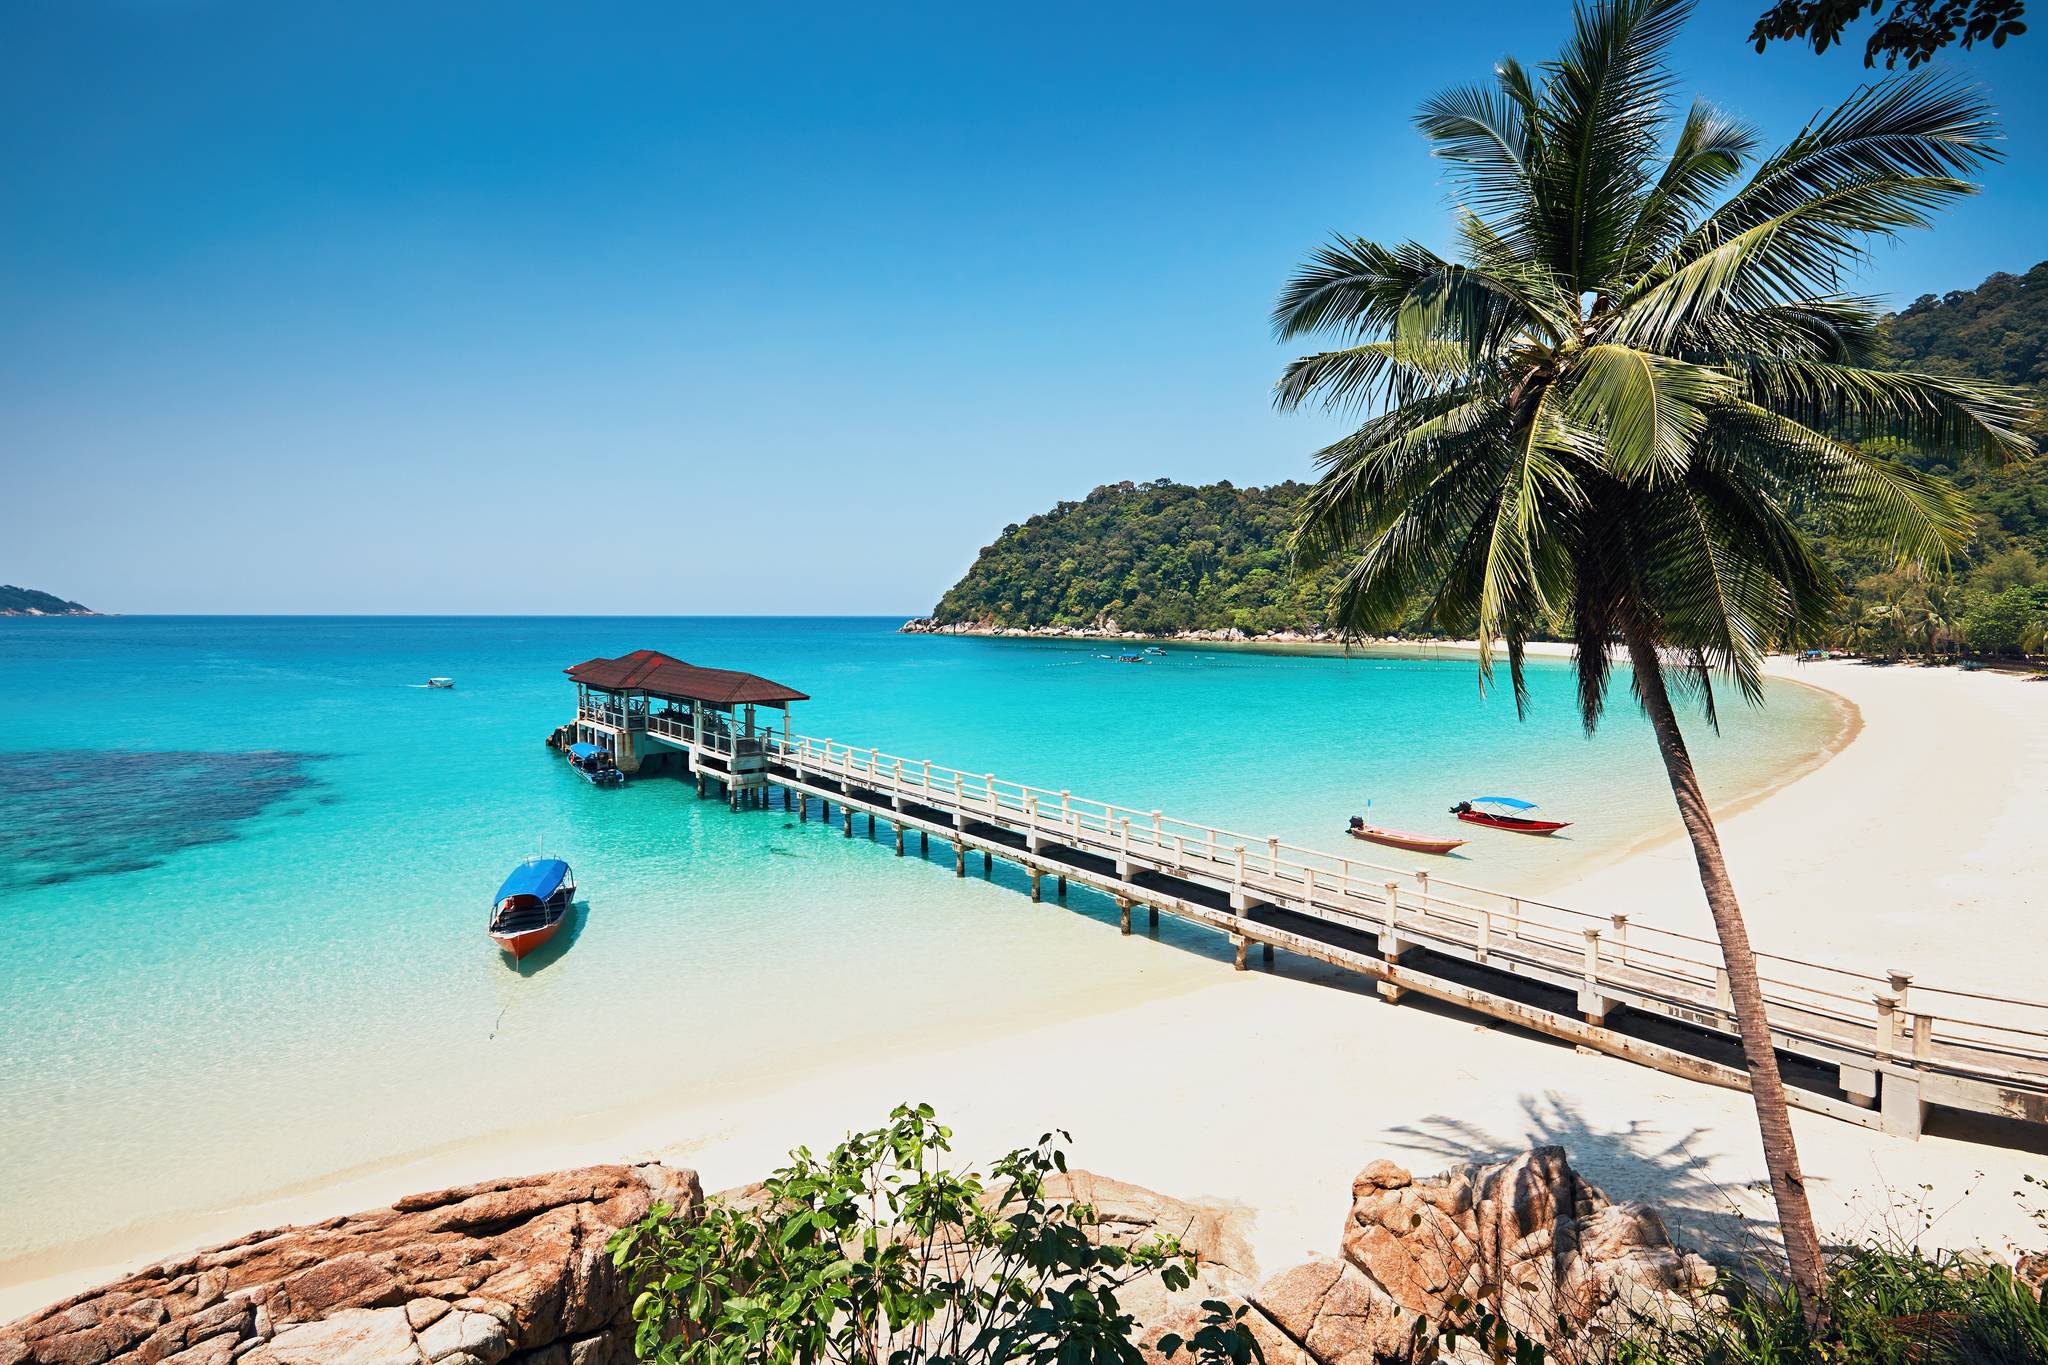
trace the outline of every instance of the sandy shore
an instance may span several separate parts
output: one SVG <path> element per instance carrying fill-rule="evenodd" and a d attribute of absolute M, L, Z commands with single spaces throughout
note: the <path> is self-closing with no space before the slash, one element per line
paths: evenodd
<path fill-rule="evenodd" d="M 517 1171 L 654 1156 L 699 1168 L 711 1189 L 752 1180 L 796 1142 L 825 1143 L 904 1098 L 931 1101 L 958 1131 L 961 1155 L 982 1159 L 1057 1124 L 1073 1131 L 1075 1162 L 1181 1195 L 1225 1197 L 1257 1209 L 1257 1250 L 1269 1269 L 1335 1246 L 1352 1174 L 1376 1154 L 1426 1169 L 1539 1141 L 1558 1141 L 1614 1195 L 1655 1201 L 1692 1240 L 1736 1247 L 1770 1217 L 1748 1097 L 1504 1031 L 1422 1005 L 1382 1006 L 1355 980 L 1283 962 L 1280 972 L 1228 973 L 1162 999 L 894 1053 L 635 1112 L 598 1115 L 547 1135 L 469 1144 L 255 1206 L 228 1209 L 48 1259 L 0 1288 L 0 1321 L 161 1255 L 252 1229 L 380 1204 L 405 1191 Z M 1924 979 L 2038 995 L 2048 948 L 2039 927 L 2048 844 L 2036 834 L 2048 809 L 2048 687 L 1988 673 L 1781 663 L 1775 671 L 1845 697 L 1862 718 L 1853 743 L 1725 819 L 1728 853 L 1758 946 L 1876 969 L 1908 966 Z M 2048 1157 L 1930 1137 L 1914 1144 L 1813 1115 L 1794 1116 L 1824 1230 L 1837 1237 L 1888 1229 L 1950 1246 L 2040 1245 L 2020 1173 L 2048 1176 Z M 1556 899 L 1686 929 L 1705 923 L 1687 847 L 1669 839 L 1595 873 Z M 1135 974 L 1175 948 L 1118 936 L 1112 924 L 1070 915 L 1076 951 L 1126 955 Z"/>

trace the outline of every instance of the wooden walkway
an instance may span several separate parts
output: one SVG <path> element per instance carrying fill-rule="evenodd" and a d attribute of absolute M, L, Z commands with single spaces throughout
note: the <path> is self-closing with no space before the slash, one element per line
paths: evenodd
<path fill-rule="evenodd" d="M 1037 901 L 1049 876 L 1062 893 L 1070 880 L 1114 898 L 1127 934 L 1134 908 L 1175 916 L 1225 934 L 1241 971 L 1253 945 L 1269 963 L 1277 949 L 1373 977 L 1383 998 L 1396 1003 L 1411 992 L 1685 1077 L 1738 1088 L 1747 1087 L 1718 947 L 1715 941 L 1450 881 L 1430 874 L 1257 837 L 827 740 L 769 734 L 761 777 L 808 820 L 814 800 L 852 836 L 856 813 L 891 827 L 899 856 L 909 835 L 951 846 L 956 875 L 965 875 L 970 852 L 1021 864 Z M 2028 1127 L 1985 1137 L 2022 1143 L 2048 1137 L 2048 1004 L 1946 988 L 1901 974 L 1880 975 L 1762 953 L 1767 1006 L 1795 1105 L 1916 1138 L 1931 1107 L 2016 1121 Z M 724 781 L 727 740 L 654 736 L 684 751 L 699 777 Z"/>

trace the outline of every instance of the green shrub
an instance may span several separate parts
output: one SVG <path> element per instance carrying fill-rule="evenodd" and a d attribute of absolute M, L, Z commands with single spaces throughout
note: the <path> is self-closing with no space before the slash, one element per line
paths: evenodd
<path fill-rule="evenodd" d="M 614 1235 L 609 1250 L 637 1293 L 632 1309 L 639 1359 L 694 1365 L 918 1365 L 924 1362 L 1026 1362 L 1030 1365 L 1138 1365 L 1134 1320 L 1118 1306 L 1116 1291 L 1138 1277 L 1158 1273 L 1171 1291 L 1191 1284 L 1195 1258 L 1168 1235 L 1127 1247 L 1101 1240 L 1093 1209 L 1047 1198 L 1047 1179 L 1067 1166 L 1053 1133 L 994 1162 L 987 1174 L 939 1166 L 952 1136 L 927 1106 L 898 1106 L 884 1127 L 850 1136 L 821 1159 L 801 1148 L 765 1182 L 759 1196 L 736 1204 L 714 1201 L 695 1217 L 660 1208 Z M 1214 1301 L 1191 1338 L 1162 1341 L 1162 1348 L 1213 1365 L 1247 1365 L 1257 1351 L 1238 1314 Z"/>

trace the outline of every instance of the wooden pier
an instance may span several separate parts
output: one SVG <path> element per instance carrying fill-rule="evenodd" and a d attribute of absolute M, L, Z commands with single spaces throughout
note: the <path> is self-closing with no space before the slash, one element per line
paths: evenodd
<path fill-rule="evenodd" d="M 1222 934 L 1240 971 L 1254 947 L 1267 964 L 1281 951 L 1371 977 L 1382 999 L 1395 1004 L 1411 993 L 1684 1077 L 1741 1089 L 1748 1085 L 1717 942 L 1616 916 L 1599 916 L 1434 875 L 1258 837 L 847 744 L 791 734 L 785 701 L 780 730 L 756 727 L 752 704 L 734 704 L 739 723 L 682 725 L 646 726 L 643 751 L 671 750 L 704 795 L 709 782 L 735 809 L 773 804 L 837 822 L 842 836 L 889 830 L 899 857 L 913 834 L 923 855 L 938 841 L 961 877 L 976 853 L 986 874 L 999 857 L 1025 870 L 1034 902 L 1080 885 L 1113 899 L 1125 934 L 1141 908 L 1153 927 L 1162 913 Z M 1970 1136 L 2027 1144 L 2048 1140 L 2048 1003 L 1947 988 L 1900 971 L 1882 975 L 1759 953 L 1766 1003 L 1794 1105 L 1915 1138 L 1934 1109 L 2005 1120 L 2016 1128 L 1979 1127 Z M 579 722 L 624 713 L 580 695 Z"/>

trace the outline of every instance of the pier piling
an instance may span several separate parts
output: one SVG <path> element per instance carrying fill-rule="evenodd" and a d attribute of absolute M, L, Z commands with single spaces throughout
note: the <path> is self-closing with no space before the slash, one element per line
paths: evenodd
<path fill-rule="evenodd" d="M 894 822 L 894 843 L 895 857 L 903 857 L 905 853 L 905 828 L 900 822 Z"/>
<path fill-rule="evenodd" d="M 1042 895 L 1041 884 L 1043 874 L 1038 870 L 1034 869 L 1029 872 L 1030 896 L 1033 903 L 1042 903 Z"/>
<path fill-rule="evenodd" d="M 955 842 L 953 846 L 955 854 L 956 872 L 956 877 L 965 877 L 966 849 L 964 844 Z"/>

